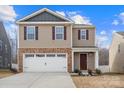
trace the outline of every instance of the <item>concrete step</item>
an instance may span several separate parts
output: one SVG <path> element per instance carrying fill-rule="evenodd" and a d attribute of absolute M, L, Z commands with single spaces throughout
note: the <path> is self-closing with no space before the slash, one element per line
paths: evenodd
<path fill-rule="evenodd" d="M 80 70 L 81 73 L 80 74 L 85 76 L 89 76 L 88 70 Z"/>

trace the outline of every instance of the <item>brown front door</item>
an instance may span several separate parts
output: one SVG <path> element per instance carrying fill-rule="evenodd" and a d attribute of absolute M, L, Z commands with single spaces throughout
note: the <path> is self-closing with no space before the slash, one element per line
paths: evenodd
<path fill-rule="evenodd" d="M 87 54 L 80 54 L 80 70 L 87 70 Z"/>

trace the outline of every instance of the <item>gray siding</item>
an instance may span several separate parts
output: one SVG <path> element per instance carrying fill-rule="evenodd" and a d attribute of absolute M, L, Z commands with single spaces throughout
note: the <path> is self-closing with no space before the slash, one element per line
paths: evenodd
<path fill-rule="evenodd" d="M 37 15 L 26 20 L 23 21 L 37 22 L 46 21 L 46 22 L 49 21 L 59 22 L 60 21 L 67 21 L 65 20 L 64 20 L 51 14 L 47 12 L 42 12 L 44 13 L 41 13 Z"/>
<path fill-rule="evenodd" d="M 11 49 L 9 41 L 4 27 L 1 21 L 0 24 L 0 41 L 2 41 L 2 49 L 0 51 L 0 68 L 10 68 L 11 60 Z"/>

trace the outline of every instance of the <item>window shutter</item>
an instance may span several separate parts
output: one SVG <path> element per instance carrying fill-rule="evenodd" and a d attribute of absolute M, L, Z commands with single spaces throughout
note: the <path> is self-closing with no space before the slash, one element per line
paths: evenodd
<path fill-rule="evenodd" d="M 52 40 L 55 40 L 55 27 L 53 25 L 52 30 Z"/>
<path fill-rule="evenodd" d="M 86 30 L 86 40 L 90 39 L 89 38 L 89 30 Z"/>
<path fill-rule="evenodd" d="M 24 27 L 24 40 L 28 39 L 27 38 L 27 27 Z"/>
<path fill-rule="evenodd" d="M 64 25 L 64 40 L 66 40 L 66 27 Z"/>
<path fill-rule="evenodd" d="M 35 27 L 35 40 L 38 40 L 38 27 Z"/>
<path fill-rule="evenodd" d="M 78 30 L 78 40 L 80 40 L 80 30 Z"/>

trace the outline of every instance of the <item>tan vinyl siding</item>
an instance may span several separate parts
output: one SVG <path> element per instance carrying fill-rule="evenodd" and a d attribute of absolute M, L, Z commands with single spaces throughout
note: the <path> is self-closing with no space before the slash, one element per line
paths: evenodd
<path fill-rule="evenodd" d="M 117 35 L 119 34 L 114 34 L 111 46 L 110 45 L 109 56 L 109 62 L 110 70 L 111 72 L 124 73 L 124 40 L 123 36 Z M 120 45 L 120 53 L 118 50 L 118 45 Z"/>
<path fill-rule="evenodd" d="M 73 42 L 73 46 L 95 46 L 95 29 L 94 28 L 88 29 L 86 30 L 89 30 L 89 39 L 87 40 L 78 40 L 78 30 L 81 30 L 77 28 L 73 28 L 73 34 L 72 32 Z"/>
<path fill-rule="evenodd" d="M 24 40 L 24 26 L 28 26 L 26 25 L 19 25 L 19 48 L 70 48 L 71 46 L 71 25 L 60 25 L 62 26 L 66 26 L 66 40 L 52 40 L 52 26 L 59 26 L 57 25 L 45 25 L 41 24 L 43 25 L 32 25 L 34 26 L 38 26 L 39 31 L 38 32 L 38 40 Z"/>

